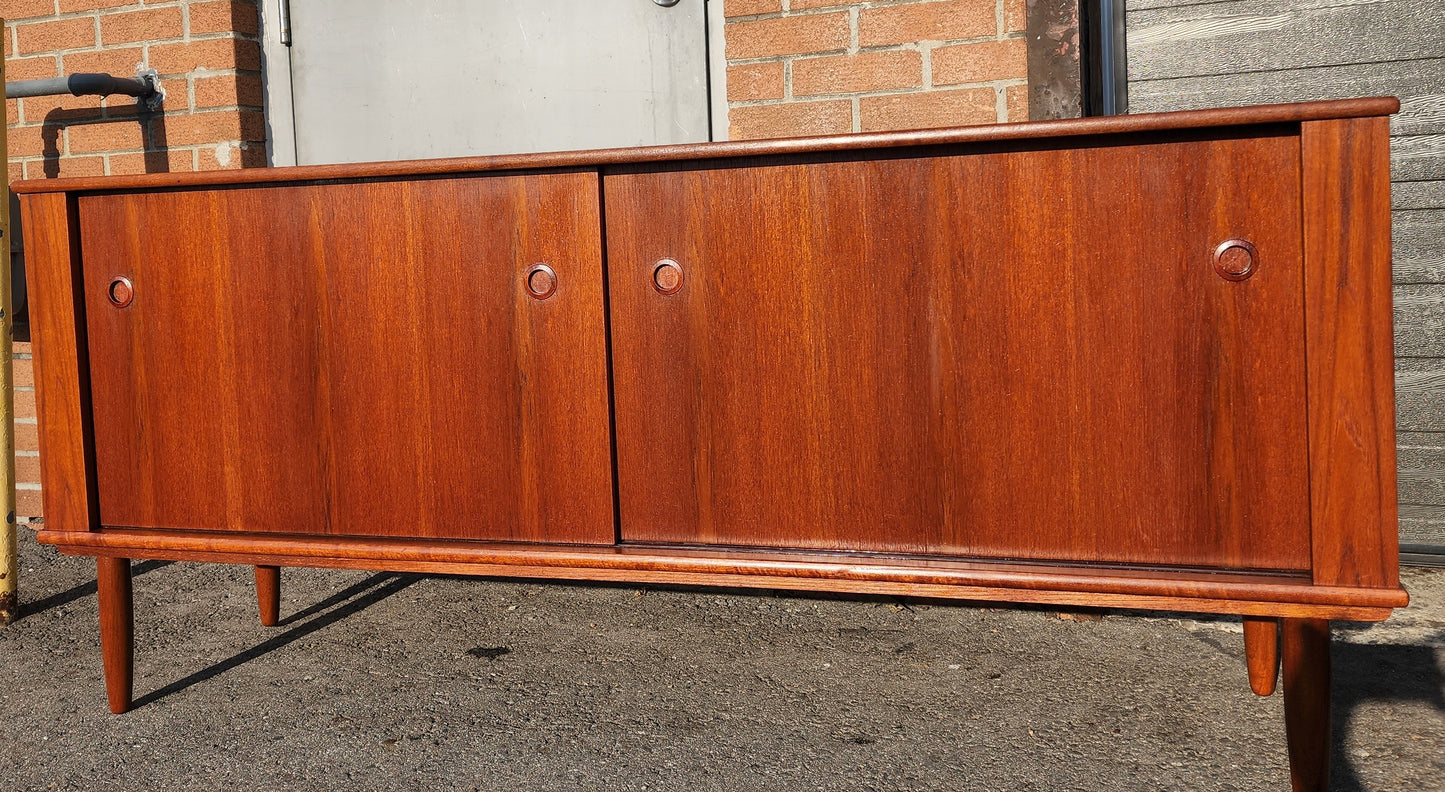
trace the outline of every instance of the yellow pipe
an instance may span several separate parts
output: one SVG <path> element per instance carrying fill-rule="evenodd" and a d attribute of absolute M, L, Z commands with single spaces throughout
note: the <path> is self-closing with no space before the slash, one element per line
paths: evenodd
<path fill-rule="evenodd" d="M 0 510 L 5 516 L 4 525 L 0 529 L 0 625 L 7 624 L 18 616 L 19 608 L 17 593 L 19 560 L 17 548 L 12 360 L 13 342 L 11 264 L 11 241 L 7 125 L 0 123 L 0 168 L 6 188 L 0 202 L 0 458 L 0 497 L 5 498 Z M 0 58 L 0 84 L 4 84 L 5 64 Z M 4 20 L 0 18 L 0 31 L 4 31 Z"/>

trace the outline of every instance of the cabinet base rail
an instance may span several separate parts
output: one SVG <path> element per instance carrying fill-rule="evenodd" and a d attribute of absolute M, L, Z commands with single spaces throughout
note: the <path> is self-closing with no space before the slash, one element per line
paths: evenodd
<path fill-rule="evenodd" d="M 1028 604 L 1361 621 L 1383 621 L 1392 609 L 1409 604 L 1403 588 L 1363 588 L 1312 585 L 1304 575 L 1108 567 L 1077 564 L 932 559 L 857 553 L 704 549 L 680 547 L 548 545 L 493 542 L 242 534 L 215 532 L 109 528 L 98 531 L 40 531 L 38 538 L 68 554 L 243 564 L 264 567 L 299 566 L 523 578 L 752 588 L 921 597 Z"/>

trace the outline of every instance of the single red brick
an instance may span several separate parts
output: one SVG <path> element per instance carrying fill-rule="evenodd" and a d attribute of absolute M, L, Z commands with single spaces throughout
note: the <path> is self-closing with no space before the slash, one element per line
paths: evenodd
<path fill-rule="evenodd" d="M 95 20 L 91 17 L 76 18 L 20 25 L 15 28 L 18 40 L 18 51 L 23 54 L 72 49 L 91 48 L 97 46 Z"/>
<path fill-rule="evenodd" d="M 182 38 L 184 34 L 182 12 L 179 7 L 163 7 L 159 8 L 106 14 L 101 17 L 101 40 L 103 45 L 109 46 L 114 44 Z"/>
<path fill-rule="evenodd" d="M 61 13 L 67 13 L 106 9 L 124 6 L 137 6 L 141 5 L 141 0 L 59 0 L 59 8 Z"/>
<path fill-rule="evenodd" d="M 61 128 L 57 126 L 44 127 L 37 125 L 28 125 L 8 129 L 8 149 L 11 157 L 40 156 L 44 155 L 57 156 L 63 151 L 60 139 Z"/>
<path fill-rule="evenodd" d="M 19 99 L 10 99 L 6 101 L 7 115 L 7 126 L 12 126 L 17 125 L 20 121 L 20 114 Z"/>
<path fill-rule="evenodd" d="M 105 163 L 103 157 L 97 156 L 63 156 L 54 162 L 58 165 L 58 176 L 64 178 L 97 176 L 104 175 Z"/>
<path fill-rule="evenodd" d="M 14 387 L 34 387 L 33 368 L 33 361 L 28 360 L 24 361 L 17 360 L 13 362 L 12 373 L 12 382 Z"/>
<path fill-rule="evenodd" d="M 728 24 L 725 35 L 726 58 L 732 60 L 834 51 L 847 49 L 850 37 L 847 13 L 832 13 L 743 21 Z"/>
<path fill-rule="evenodd" d="M 13 409 L 15 418 L 36 418 L 36 398 L 33 388 L 21 388 L 13 391 Z"/>
<path fill-rule="evenodd" d="M 42 499 L 42 490 L 35 490 L 25 489 L 16 491 L 16 512 L 17 520 L 26 520 L 43 516 Z"/>
<path fill-rule="evenodd" d="M 43 123 L 48 119 L 52 119 L 52 114 L 58 111 L 66 114 L 64 120 L 69 121 L 86 114 L 82 111 L 91 110 L 97 111 L 88 115 L 94 118 L 99 118 L 100 99 L 96 97 L 76 97 L 68 95 L 50 96 L 28 97 L 21 100 L 21 110 L 25 124 Z"/>
<path fill-rule="evenodd" d="M 144 127 L 134 119 L 124 119 L 119 121 L 85 124 L 68 125 L 66 132 L 70 154 L 92 153 L 114 151 L 140 150 L 146 147 L 146 136 Z"/>
<path fill-rule="evenodd" d="M 39 458 L 34 456 L 17 456 L 15 460 L 15 482 L 20 483 L 40 483 L 40 469 Z"/>
<path fill-rule="evenodd" d="M 193 162 L 194 154 L 192 149 L 168 149 L 164 151 L 150 151 L 142 153 L 113 154 L 108 156 L 110 175 L 130 175 L 157 172 L 188 172 L 194 170 Z"/>
<path fill-rule="evenodd" d="M 254 43 L 228 38 L 222 38 L 182 43 L 156 45 L 149 47 L 149 65 L 162 75 L 172 75 L 190 72 L 198 69 L 217 70 L 244 69 L 259 71 L 260 65 L 259 50 Z"/>
<path fill-rule="evenodd" d="M 7 81 L 13 81 L 49 78 L 59 76 L 59 63 L 57 57 L 50 55 L 35 57 L 8 60 L 5 65 L 5 77 Z"/>
<path fill-rule="evenodd" d="M 249 72 L 241 72 L 236 74 L 213 77 L 196 78 L 194 86 L 196 108 L 210 108 L 232 106 L 262 107 L 264 103 L 261 79 L 259 73 Z"/>
<path fill-rule="evenodd" d="M 1025 32 L 1027 25 L 1027 0 L 1005 0 L 1004 11 L 1004 31 L 1010 33 Z"/>
<path fill-rule="evenodd" d="M 259 9 L 253 2 L 223 2 L 191 3 L 189 7 L 189 32 L 193 35 L 213 33 L 236 33 L 249 36 L 259 35 Z"/>
<path fill-rule="evenodd" d="M 729 18 L 741 16 L 782 12 L 782 0 L 724 0 L 724 16 Z"/>
<path fill-rule="evenodd" d="M 942 2 L 932 2 L 865 8 L 860 11 L 858 20 L 859 44 L 864 47 L 894 45 L 922 41 L 963 39 L 997 35 L 996 9 L 993 0 L 947 0 Z"/>
<path fill-rule="evenodd" d="M 6 0 L 3 4 L 3 15 L 7 21 L 14 21 L 33 17 L 50 16 L 55 15 L 56 7 L 54 0 Z"/>
<path fill-rule="evenodd" d="M 24 179 L 24 163 L 12 158 L 8 163 L 8 171 L 9 179 L 11 183 Z"/>
<path fill-rule="evenodd" d="M 778 61 L 728 66 L 726 75 L 727 95 L 728 101 L 749 101 L 784 98 L 784 63 Z"/>
<path fill-rule="evenodd" d="M 163 131 L 165 144 L 173 146 L 196 146 L 231 141 L 265 141 L 264 117 L 261 113 L 252 111 L 214 111 L 172 116 L 165 119 L 164 128 L 157 127 L 155 144 L 160 145 L 160 135 Z"/>
<path fill-rule="evenodd" d="M 888 90 L 922 86 L 922 57 L 919 52 L 908 50 L 891 50 L 875 52 L 793 60 L 792 73 L 793 95 L 798 96 Z"/>
<path fill-rule="evenodd" d="M 1029 85 L 1016 85 L 1006 87 L 1006 100 L 1007 116 L 1006 121 L 1012 123 L 1025 122 L 1030 120 Z"/>
<path fill-rule="evenodd" d="M 791 102 L 778 104 L 735 107 L 729 109 L 729 138 L 735 140 L 801 136 L 806 135 L 846 133 L 852 131 L 852 109 L 850 100 Z"/>
<path fill-rule="evenodd" d="M 1025 41 L 1021 38 L 998 41 L 989 41 L 944 47 L 932 51 L 932 67 L 933 85 L 945 85 L 988 82 L 1007 79 L 1024 79 L 1027 75 L 1027 67 Z"/>
<path fill-rule="evenodd" d="M 88 52 L 67 53 L 62 56 L 62 66 L 66 74 L 89 72 L 109 73 L 119 76 L 134 76 L 141 67 L 144 56 L 141 47 L 124 47 L 113 49 L 106 49 Z"/>
<path fill-rule="evenodd" d="M 38 450 L 38 429 L 36 424 L 32 423 L 17 423 L 14 428 L 16 449 L 30 451 Z"/>
<path fill-rule="evenodd" d="M 885 96 L 863 97 L 860 101 L 860 119 L 862 132 L 931 128 L 994 123 L 997 119 L 995 91 L 991 88 L 918 92 Z"/>
<path fill-rule="evenodd" d="M 244 154 L 253 147 L 259 146 L 264 156 L 264 144 L 254 143 L 235 143 L 228 142 L 210 146 L 203 146 L 197 149 L 199 164 L 197 169 L 201 171 L 228 170 L 240 169 L 255 166 Z"/>

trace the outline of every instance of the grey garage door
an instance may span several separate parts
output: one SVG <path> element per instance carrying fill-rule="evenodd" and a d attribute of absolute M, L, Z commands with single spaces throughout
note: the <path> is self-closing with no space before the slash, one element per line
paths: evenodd
<path fill-rule="evenodd" d="M 530 0 L 526 3 L 479 0 L 289 0 L 289 61 L 296 162 L 306 164 L 406 159 L 704 141 L 710 135 L 705 0 L 681 0 L 670 6 L 650 0 Z"/>
<path fill-rule="evenodd" d="M 1392 155 L 1395 310 L 1401 549 L 1423 555 L 1445 553 L 1445 0 L 1230 0 L 1201 4 L 1194 0 L 1130 0 L 1126 14 L 1130 112 L 1375 95 L 1398 95 L 1403 109 L 1392 121 Z"/>

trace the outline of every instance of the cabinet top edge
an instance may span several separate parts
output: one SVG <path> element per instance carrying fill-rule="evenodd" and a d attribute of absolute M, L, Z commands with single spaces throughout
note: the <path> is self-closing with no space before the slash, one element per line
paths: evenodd
<path fill-rule="evenodd" d="M 259 168 L 236 170 L 23 180 L 10 185 L 14 193 L 46 193 L 133 189 L 154 189 L 424 176 L 462 175 L 494 171 L 527 171 L 818 153 L 1075 137 L 1097 136 L 1384 116 L 1399 112 L 1399 100 L 1391 96 L 1354 99 L 1224 108 L 905 131 L 637 147 L 401 161 Z"/>

